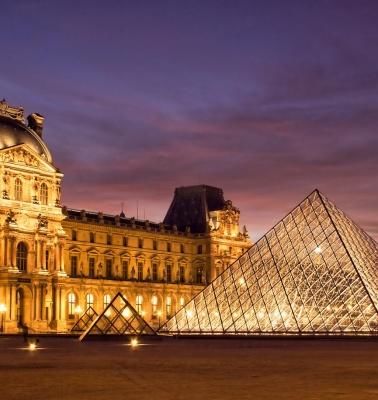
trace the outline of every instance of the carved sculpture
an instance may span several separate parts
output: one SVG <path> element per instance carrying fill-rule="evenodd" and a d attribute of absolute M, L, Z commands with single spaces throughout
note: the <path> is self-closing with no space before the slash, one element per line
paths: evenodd
<path fill-rule="evenodd" d="M 0 103 L 0 114 L 13 119 L 21 122 L 24 123 L 24 109 L 21 107 L 13 107 L 9 105 L 8 104 L 4 98 Z"/>
<path fill-rule="evenodd" d="M 47 229 L 48 225 L 48 220 L 46 216 L 42 216 L 40 213 L 37 218 L 38 220 L 38 229 Z"/>

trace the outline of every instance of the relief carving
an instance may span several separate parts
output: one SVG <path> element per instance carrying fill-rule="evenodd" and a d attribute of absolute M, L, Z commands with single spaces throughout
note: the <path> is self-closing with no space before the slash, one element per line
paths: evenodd
<path fill-rule="evenodd" d="M 2 152 L 0 155 L 0 160 L 3 162 L 8 162 L 27 165 L 28 166 L 39 167 L 40 163 L 38 159 L 34 156 L 28 152 L 23 149 L 18 149 L 10 150 L 6 152 Z"/>

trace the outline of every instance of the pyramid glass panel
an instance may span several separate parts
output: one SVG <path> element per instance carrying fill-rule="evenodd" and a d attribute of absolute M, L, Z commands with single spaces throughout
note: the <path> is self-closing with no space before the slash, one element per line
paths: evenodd
<path fill-rule="evenodd" d="M 102 314 L 98 315 L 97 317 L 83 334 L 81 335 L 80 340 L 84 340 L 89 335 L 155 335 L 156 333 L 126 299 L 120 292 L 116 295 L 105 309 Z"/>
<path fill-rule="evenodd" d="M 363 334 L 378 334 L 378 244 L 322 194 L 315 190 L 243 255 L 163 326 L 161 330 L 175 334 Z"/>

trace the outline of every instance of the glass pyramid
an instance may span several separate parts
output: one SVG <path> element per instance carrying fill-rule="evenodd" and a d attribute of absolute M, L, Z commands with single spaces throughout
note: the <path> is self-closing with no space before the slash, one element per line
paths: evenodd
<path fill-rule="evenodd" d="M 155 335 L 156 333 L 131 305 L 122 294 L 118 292 L 103 312 L 99 315 L 97 317 L 88 328 L 80 337 L 81 342 L 89 335 Z"/>
<path fill-rule="evenodd" d="M 162 331 L 174 334 L 363 334 L 378 334 L 378 244 L 316 189 L 303 201 L 244 254 L 164 325 Z"/>
<path fill-rule="evenodd" d="M 77 333 L 85 331 L 91 324 L 93 321 L 98 315 L 96 311 L 90 306 L 89 306 L 85 312 L 84 312 L 71 329 L 70 332 L 73 333 Z"/>

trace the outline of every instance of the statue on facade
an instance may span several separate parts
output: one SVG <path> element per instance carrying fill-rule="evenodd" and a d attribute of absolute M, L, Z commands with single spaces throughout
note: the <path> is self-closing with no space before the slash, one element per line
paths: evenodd
<path fill-rule="evenodd" d="M 243 235 L 246 239 L 247 237 L 248 239 L 249 235 L 248 231 L 245 224 L 243 227 Z"/>
<path fill-rule="evenodd" d="M 4 115 L 5 116 L 21 122 L 24 123 L 24 109 L 21 107 L 13 107 L 8 104 L 5 99 L 4 99 L 0 101 L 0 115 Z"/>
<path fill-rule="evenodd" d="M 37 218 L 38 220 L 38 229 L 47 229 L 48 225 L 48 220 L 46 216 L 42 216 L 40 213 Z"/>
<path fill-rule="evenodd" d="M 7 214 L 6 220 L 5 221 L 8 225 L 10 224 L 14 224 L 18 223 L 16 221 L 15 215 L 16 217 L 16 213 L 11 210 L 9 210 Z"/>
<path fill-rule="evenodd" d="M 147 273 L 147 278 L 146 276 L 147 280 L 151 280 L 151 272 L 149 267 L 148 266 Z"/>
<path fill-rule="evenodd" d="M 98 275 L 101 279 L 103 275 L 102 274 L 103 267 L 102 263 L 99 263 L 98 268 Z"/>
<path fill-rule="evenodd" d="M 131 272 L 131 278 L 132 280 L 135 279 L 135 269 L 136 268 L 132 267 Z"/>

